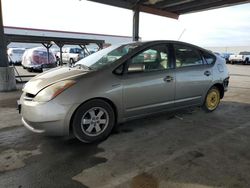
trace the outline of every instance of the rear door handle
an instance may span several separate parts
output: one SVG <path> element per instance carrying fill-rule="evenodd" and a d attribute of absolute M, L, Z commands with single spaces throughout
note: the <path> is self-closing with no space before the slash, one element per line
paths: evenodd
<path fill-rule="evenodd" d="M 204 75 L 209 76 L 211 75 L 211 72 L 210 71 L 206 71 L 205 70 Z"/>
<path fill-rule="evenodd" d="M 173 81 L 173 77 L 171 76 L 167 76 L 163 79 L 165 82 L 169 82 Z"/>

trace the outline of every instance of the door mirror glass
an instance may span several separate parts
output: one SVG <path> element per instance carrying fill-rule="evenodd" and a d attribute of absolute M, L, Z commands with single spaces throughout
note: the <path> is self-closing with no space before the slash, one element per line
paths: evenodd
<path fill-rule="evenodd" d="M 143 64 L 129 64 L 128 71 L 128 73 L 135 73 L 144 72 L 145 70 L 145 65 Z"/>

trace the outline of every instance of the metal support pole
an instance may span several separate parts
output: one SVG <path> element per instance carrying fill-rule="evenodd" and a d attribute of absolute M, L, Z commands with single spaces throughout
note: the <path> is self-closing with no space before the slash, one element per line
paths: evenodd
<path fill-rule="evenodd" d="M 49 51 L 50 47 L 54 44 L 48 43 L 49 44 L 43 43 L 42 44 L 47 50 L 47 58 L 48 62 L 47 62 L 49 65 Z"/>
<path fill-rule="evenodd" d="M 98 51 L 102 49 L 103 49 L 103 43 L 97 43 L 98 49 Z"/>
<path fill-rule="evenodd" d="M 7 91 L 16 90 L 16 84 L 14 68 L 13 67 L 9 67 L 9 64 L 7 56 L 7 49 L 4 32 L 3 21 L 2 9 L 1 0 L 0 1 L 0 91 Z"/>
<path fill-rule="evenodd" d="M 62 66 L 63 65 L 62 54 L 62 49 L 64 45 L 63 43 L 58 41 L 57 43 L 56 41 L 56 45 L 59 47 L 60 51 L 60 56 L 59 65 Z"/>
<path fill-rule="evenodd" d="M 4 33 L 3 22 L 2 11 L 1 0 L 0 1 L 0 67 L 8 67 L 9 63 L 8 65 L 7 51 L 5 38 Z"/>
<path fill-rule="evenodd" d="M 60 50 L 60 58 L 59 65 L 62 66 L 63 65 L 62 56 L 62 47 L 64 46 L 59 46 Z"/>
<path fill-rule="evenodd" d="M 133 11 L 133 41 L 138 41 L 139 39 L 139 12 L 140 14 L 139 8 L 137 5 Z"/>
<path fill-rule="evenodd" d="M 87 52 L 87 56 L 91 54 L 87 48 L 86 45 L 79 45 L 84 51 L 84 58 L 86 55 Z"/>

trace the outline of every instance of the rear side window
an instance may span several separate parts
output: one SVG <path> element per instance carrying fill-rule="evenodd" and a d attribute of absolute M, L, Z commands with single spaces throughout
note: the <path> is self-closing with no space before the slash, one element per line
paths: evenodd
<path fill-rule="evenodd" d="M 175 55 L 176 61 L 176 68 L 191 66 L 202 65 L 203 63 L 202 59 L 198 51 L 194 48 L 188 46 L 176 44 L 174 44 Z"/>
<path fill-rule="evenodd" d="M 215 62 L 216 58 L 215 56 L 207 52 L 203 51 L 202 50 L 202 54 L 206 62 L 206 64 L 213 64 Z"/>

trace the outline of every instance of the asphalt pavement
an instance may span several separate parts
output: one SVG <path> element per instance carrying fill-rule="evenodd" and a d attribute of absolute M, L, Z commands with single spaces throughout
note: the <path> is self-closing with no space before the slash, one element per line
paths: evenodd
<path fill-rule="evenodd" d="M 173 112 L 164 113 L 128 122 L 122 125 L 106 140 L 98 144 L 84 144 L 72 137 L 47 137 L 32 133 L 22 126 L 20 116 L 16 110 L 16 100 L 22 95 L 20 90 L 14 92 L 0 93 L 0 187 L 6 188 L 11 187 L 34 187 L 38 188 L 42 187 L 51 188 L 61 187 L 120 188 L 208 188 L 216 187 L 235 188 L 250 188 L 250 182 L 250 75 L 250 66 L 234 65 L 228 65 L 231 75 L 229 89 L 217 110 L 212 113 L 205 113 L 199 108 L 194 108 Z"/>

